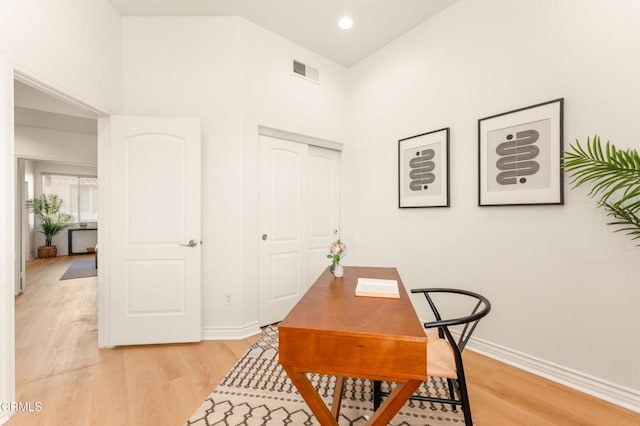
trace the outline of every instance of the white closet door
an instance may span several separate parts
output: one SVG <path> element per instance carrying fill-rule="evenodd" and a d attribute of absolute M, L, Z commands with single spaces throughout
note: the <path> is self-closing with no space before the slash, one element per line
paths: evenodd
<path fill-rule="evenodd" d="M 312 284 L 327 266 L 330 260 L 326 258 L 331 243 L 339 238 L 340 234 L 339 223 L 339 198 L 340 178 L 339 171 L 340 152 L 324 148 L 309 146 L 309 157 L 308 161 L 309 177 L 308 195 L 309 203 L 309 230 L 308 234 L 309 256 L 309 269 L 307 277 L 308 285 Z"/>
<path fill-rule="evenodd" d="M 260 135 L 259 225 L 260 234 L 259 265 L 259 317 L 261 325 L 271 324 L 282 320 L 329 263 L 326 257 L 331 242 L 338 238 L 339 202 L 339 152 L 268 136 Z"/>
<path fill-rule="evenodd" d="M 261 324 L 269 324 L 282 320 L 300 298 L 306 289 L 308 264 L 307 258 L 308 202 L 307 196 L 308 176 L 308 145 L 260 135 L 260 150 L 259 215 L 261 234 L 259 261 L 259 279 L 260 297 L 259 316 Z"/>

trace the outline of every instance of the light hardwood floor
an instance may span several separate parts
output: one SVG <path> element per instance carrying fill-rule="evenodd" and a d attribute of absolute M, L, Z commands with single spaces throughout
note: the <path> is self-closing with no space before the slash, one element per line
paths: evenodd
<path fill-rule="evenodd" d="M 137 425 L 183 425 L 249 346 L 252 340 L 222 342 L 208 341 L 196 344 L 138 346 L 107 349 L 97 349 L 97 279 L 93 277 L 58 281 L 66 269 L 78 256 L 49 259 L 37 259 L 28 263 L 26 291 L 16 299 L 16 394 L 19 402 L 42 402 L 43 411 L 39 413 L 17 413 L 7 425 Z"/>
<path fill-rule="evenodd" d="M 44 410 L 39 413 L 18 413 L 8 422 L 8 426 L 29 425 L 103 425 L 107 426 L 142 425 L 183 425 L 252 342 L 253 338 L 237 341 L 207 341 L 195 344 L 139 346 L 108 349 L 97 349 L 96 277 L 59 281 L 59 277 L 78 256 L 49 259 L 38 259 L 28 263 L 26 291 L 16 299 L 16 361 L 17 399 L 21 402 L 41 402 Z M 640 425 L 640 415 L 604 402 L 474 353 L 466 351 L 465 358 L 475 424 L 483 426 L 518 425 Z"/>

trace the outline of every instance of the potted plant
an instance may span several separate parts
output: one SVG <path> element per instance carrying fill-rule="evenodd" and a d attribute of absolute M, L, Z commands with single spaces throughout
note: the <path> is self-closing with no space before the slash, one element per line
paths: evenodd
<path fill-rule="evenodd" d="M 63 201 L 55 194 L 43 194 L 38 198 L 31 199 L 26 202 L 26 207 L 28 211 L 34 213 L 40 224 L 40 231 L 45 237 L 45 246 L 38 247 L 38 257 L 48 258 L 57 256 L 57 247 L 51 244 L 53 237 L 61 231 L 71 226 L 73 219 L 71 215 L 60 211 Z"/>
<path fill-rule="evenodd" d="M 626 232 L 634 240 L 640 238 L 640 156 L 635 149 L 619 150 L 609 142 L 603 147 L 597 134 L 591 141 L 588 137 L 584 148 L 577 140 L 564 155 L 564 169 L 573 177 L 572 184 L 576 187 L 586 183 L 594 184 L 589 194 L 593 197 L 599 197 L 598 206 L 604 208 L 613 219 L 609 224 L 620 226 L 618 230 Z"/>

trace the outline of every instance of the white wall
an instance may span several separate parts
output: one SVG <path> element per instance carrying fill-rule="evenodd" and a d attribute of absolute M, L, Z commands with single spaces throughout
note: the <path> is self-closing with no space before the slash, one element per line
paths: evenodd
<path fill-rule="evenodd" d="M 15 158 L 13 146 L 13 98 L 7 95 L 13 93 L 13 70 L 9 62 L 4 56 L 0 54 L 0 206 L 0 355 L 0 400 L 7 401 L 15 401 L 15 317 L 14 313 L 15 279 L 15 256 L 16 252 L 15 235 L 15 199 L 14 195 L 15 185 Z M 9 413 L 0 410 L 0 425 L 8 420 Z"/>
<path fill-rule="evenodd" d="M 16 246 L 15 265 L 16 273 L 15 295 L 19 294 L 24 288 L 24 283 L 21 281 L 25 274 L 26 261 L 30 260 L 34 257 L 33 246 L 35 237 L 34 220 L 34 214 L 28 212 L 25 208 L 26 200 L 32 199 L 34 195 L 34 171 L 33 160 L 17 159 L 16 164 L 15 219 L 16 217 L 15 236 Z M 24 192 L 25 184 L 28 184 L 26 193 Z"/>
<path fill-rule="evenodd" d="M 76 165 L 45 161 L 34 161 L 34 172 L 35 180 L 34 191 L 35 197 L 39 197 L 42 193 L 43 189 L 42 180 L 42 174 L 47 173 L 86 176 L 97 176 L 97 167 L 88 165 Z M 68 234 L 66 229 L 55 236 L 52 241 L 53 245 L 57 246 L 57 252 L 58 256 L 63 256 L 68 255 Z M 37 252 L 37 247 L 44 245 L 45 241 L 44 235 L 39 232 L 39 227 L 36 225 L 36 230 L 34 248 Z M 91 227 L 96 227 L 97 223 L 90 223 Z M 77 228 L 77 225 L 73 225 L 72 228 Z M 35 252 L 32 255 L 37 256 Z"/>
<path fill-rule="evenodd" d="M 97 136 L 88 134 L 62 131 L 36 127 L 17 125 L 15 127 L 15 151 L 17 157 L 72 163 L 95 165 L 97 164 Z"/>
<path fill-rule="evenodd" d="M 640 28 L 640 3 L 620 0 L 610 2 L 574 0 L 554 1 L 462 0 L 350 69 L 352 95 L 350 109 L 349 235 L 346 239 L 350 263 L 397 266 L 407 287 L 457 286 L 482 292 L 493 301 L 493 311 L 476 333 L 481 339 L 620 385 L 640 390 L 640 341 L 635 338 L 640 294 L 640 252 L 633 242 L 606 225 L 607 218 L 586 195 L 586 189 L 566 191 L 565 206 L 477 207 L 477 119 L 560 97 L 565 97 L 565 144 L 597 133 L 623 147 L 640 148 L 635 124 L 640 106 Z M 451 126 L 451 209 L 397 209 L 397 139 Z"/>
<path fill-rule="evenodd" d="M 196 117 L 202 119 L 203 141 L 203 252 L 203 324 L 205 337 L 213 337 L 235 330 L 241 330 L 257 321 L 257 279 L 255 273 L 257 266 L 257 173 L 257 125 L 261 124 L 330 139 L 342 139 L 344 132 L 344 86 L 346 74 L 344 69 L 276 35 L 237 17 L 198 17 L 136 18 L 123 19 L 124 55 L 124 109 L 126 114 Z M 312 85 L 289 74 L 289 62 L 295 56 L 326 71 L 326 81 L 320 86 Z M 233 291 L 233 306 L 223 306 L 224 291 Z"/>
<path fill-rule="evenodd" d="M 95 114 L 83 108 L 79 108 L 64 101 L 49 95 L 28 85 L 21 83 L 18 81 L 14 83 L 14 94 L 15 106 L 27 109 L 67 115 L 75 117 L 82 117 L 92 119 L 96 118 Z"/>
<path fill-rule="evenodd" d="M 10 0 L 0 2 L 0 50 L 14 65 L 38 78 L 53 84 L 81 100 L 103 109 L 118 111 L 121 105 L 122 89 L 121 27 L 120 16 L 107 0 L 82 1 L 66 0 Z"/>
<path fill-rule="evenodd" d="M 33 214 L 28 214 L 28 228 L 26 246 L 26 254 L 27 252 L 26 260 L 32 260 L 35 256 L 35 222 Z M 34 198 L 35 194 L 35 175 L 34 162 L 31 160 L 23 160 L 25 165 L 24 182 L 28 182 L 28 199 Z"/>
<path fill-rule="evenodd" d="M 189 17 L 185 18 L 124 18 L 124 79 L 125 91 L 124 108 L 126 114 L 195 117 L 202 121 L 202 239 L 204 243 L 202 247 L 202 287 L 203 326 L 219 325 L 216 310 L 222 299 L 219 289 L 224 285 L 235 289 L 240 286 L 239 272 L 242 268 L 241 262 L 242 208 L 241 204 L 242 176 L 240 163 L 241 153 L 241 112 L 240 31 L 239 18 L 227 17 Z M 238 307 L 242 300 L 237 300 L 237 305 L 224 310 L 227 324 L 241 324 Z"/>
<path fill-rule="evenodd" d="M 23 259 L 26 259 L 26 249 L 25 245 L 21 245 L 17 242 L 25 240 L 22 221 L 28 217 L 22 206 L 24 202 L 23 197 L 23 188 L 25 177 L 25 166 L 24 162 L 16 159 L 15 168 L 16 175 L 14 197 L 16 202 L 15 205 L 15 217 L 16 221 L 15 232 L 16 252 L 14 262 L 16 271 L 18 271 L 15 278 L 15 294 L 18 295 L 21 290 L 21 282 Z"/>
<path fill-rule="evenodd" d="M 3 189 L 0 193 L 0 220 L 2 224 L 0 252 L 0 268 L 3 276 L 0 281 L 0 289 L 6 302 L 0 302 L 0 321 L 3 325 L 0 331 L 0 399 L 7 401 L 14 400 L 15 369 L 14 356 L 13 286 L 15 245 L 13 238 L 15 230 L 13 191 L 14 184 L 13 107 L 13 94 L 14 66 L 34 79 L 51 84 L 73 96 L 100 109 L 118 112 L 121 106 L 122 94 L 121 24 L 119 16 L 106 0 L 83 1 L 65 0 L 11 0 L 0 2 L 0 109 L 0 179 L 3 183 Z M 6 419 L 4 411 L 0 416 L 0 423 Z"/>

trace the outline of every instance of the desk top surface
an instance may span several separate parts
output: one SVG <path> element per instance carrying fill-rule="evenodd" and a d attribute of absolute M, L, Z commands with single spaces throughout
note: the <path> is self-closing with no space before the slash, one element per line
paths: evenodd
<path fill-rule="evenodd" d="M 372 335 L 389 337 L 394 336 L 403 340 L 425 341 L 425 333 L 398 273 L 395 268 L 359 267 L 344 267 L 344 278 L 336 278 L 327 269 L 315 282 L 279 326 L 280 330 L 285 328 L 351 335 Z M 363 297 L 354 296 L 358 277 L 397 280 L 400 294 L 400 299 Z"/>

